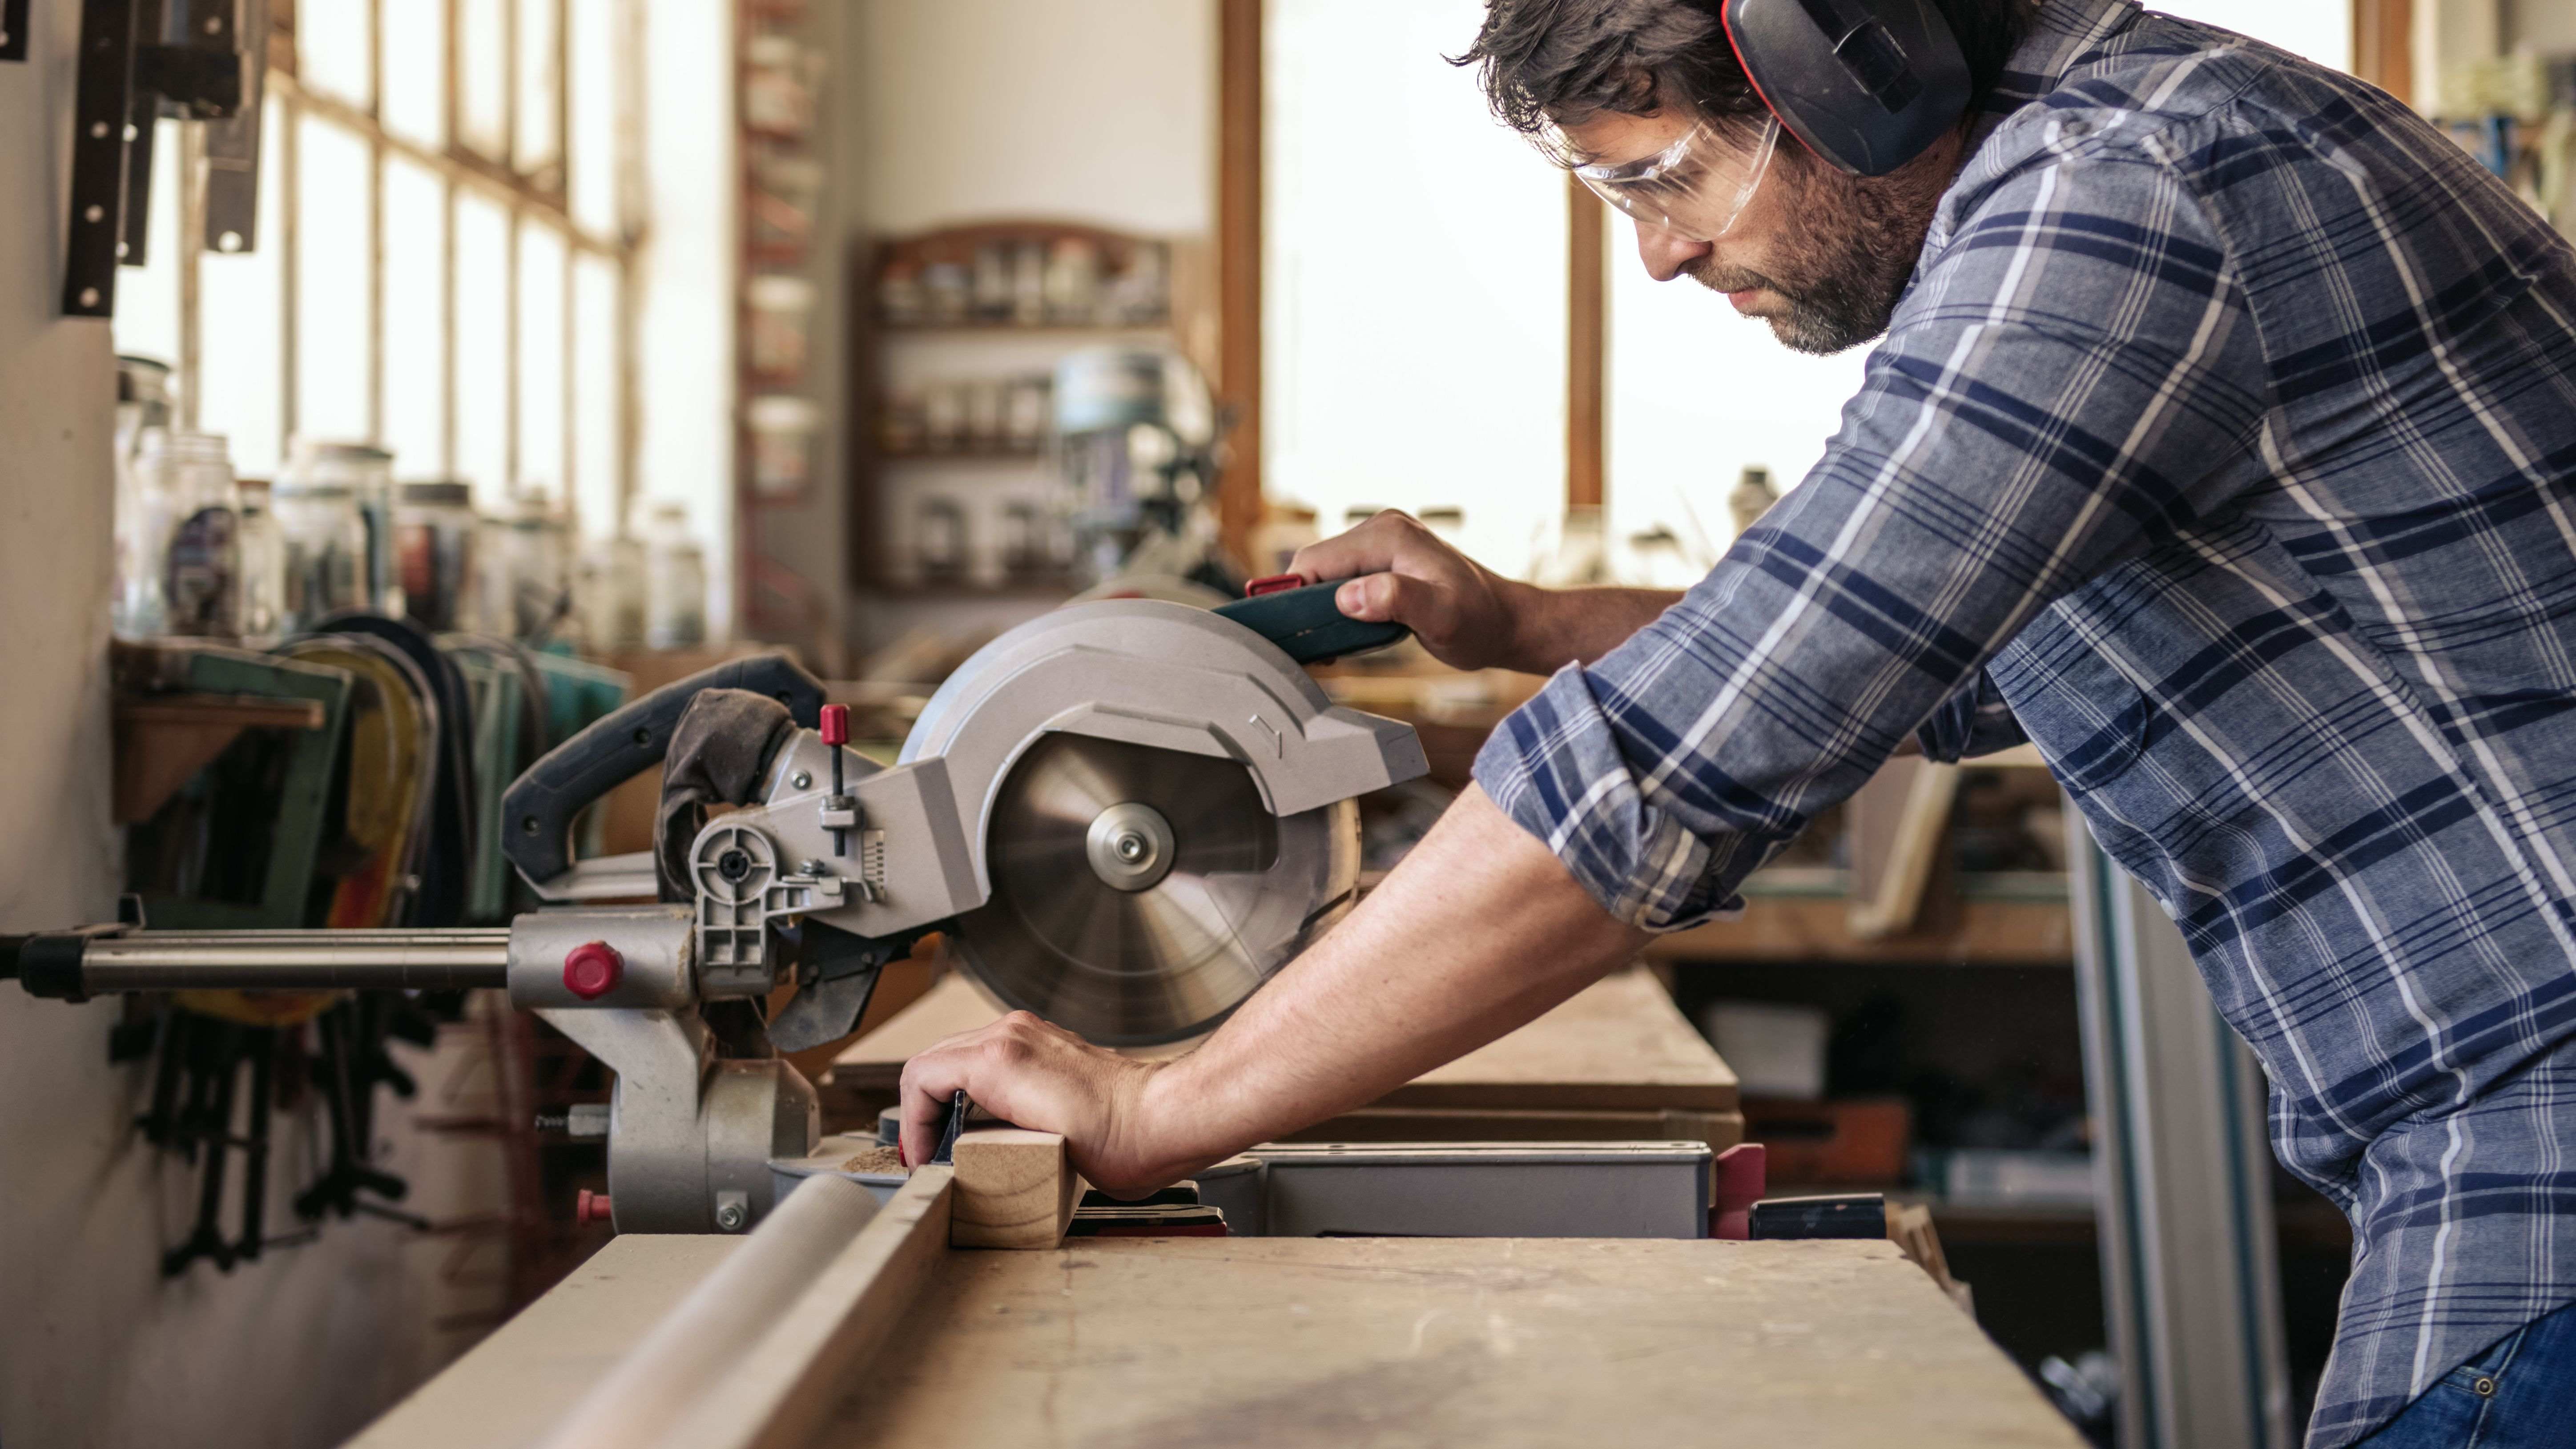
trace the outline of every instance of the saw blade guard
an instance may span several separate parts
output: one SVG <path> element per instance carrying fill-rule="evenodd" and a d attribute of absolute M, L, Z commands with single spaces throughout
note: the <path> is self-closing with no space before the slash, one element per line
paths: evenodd
<path fill-rule="evenodd" d="M 959 918 L 956 934 L 968 968 L 994 995 L 1106 1045 L 1174 1041 L 1209 1029 L 1347 909 L 1355 890 L 1358 862 L 1355 796 L 1426 773 L 1420 742 L 1408 725 L 1335 705 L 1290 656 L 1254 630 L 1211 613 L 1157 600 L 1121 600 L 1072 605 L 1007 632 L 966 662 L 933 697 L 905 745 L 899 762 L 943 758 L 985 905 Z"/>

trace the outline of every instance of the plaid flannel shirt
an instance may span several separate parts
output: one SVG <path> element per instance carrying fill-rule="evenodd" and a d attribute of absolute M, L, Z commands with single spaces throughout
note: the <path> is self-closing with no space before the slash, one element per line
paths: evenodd
<path fill-rule="evenodd" d="M 2174 915 L 2223 1013 L 2267 1066 L 2280 1159 L 2349 1213 L 2358 1238 L 2337 1341 L 2310 1424 L 2312 1446 L 2349 1444 L 2483 1347 L 2576 1293 L 2576 594 L 2576 253 L 2446 137 L 2368 85 L 2232 34 L 2105 0 L 2048 0 L 1936 214 L 1912 280 L 1821 463 L 1678 604 L 1592 667 L 1568 667 L 1498 730 L 1476 765 L 1481 785 L 1619 919 L 1677 929 L 1738 905 L 1737 886 L 1822 807 L 1853 792 L 1910 732 L 1942 760 L 2033 740 L 2103 846 Z"/>

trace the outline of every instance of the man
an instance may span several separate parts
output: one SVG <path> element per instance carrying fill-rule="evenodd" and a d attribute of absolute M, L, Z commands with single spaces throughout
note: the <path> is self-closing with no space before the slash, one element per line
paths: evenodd
<path fill-rule="evenodd" d="M 1473 52 L 1498 111 L 1631 211 L 1648 271 L 1714 287 L 1793 347 L 1829 352 L 1885 333 L 1820 465 L 1687 594 L 1539 590 L 1498 579 L 1393 515 L 1302 552 L 1298 572 L 1340 579 L 1347 613 L 1406 621 L 1447 662 L 1554 674 L 1486 746 L 1473 789 L 1370 898 L 1192 1054 L 1161 1066 L 1127 1061 L 1019 1015 L 918 1056 L 905 1073 L 906 1152 L 918 1161 L 939 1100 L 958 1087 L 1013 1122 L 1065 1131 L 1093 1182 L 1138 1189 L 1363 1102 L 1541 1013 L 1664 932 L 1732 907 L 1742 878 L 1909 742 L 1945 761 L 2034 740 L 2109 852 L 2174 914 L 2223 1012 L 2267 1065 L 2280 1158 L 2353 1217 L 2358 1245 L 2337 1344 L 2311 1421 L 2311 1444 L 2539 1443 L 2575 1421 L 2576 1155 L 2576 253 L 2436 131 L 2372 88 L 2232 35 L 2105 0 L 1938 0 L 1967 56 L 1976 101 L 1927 151 L 1875 180 L 1837 172 L 1770 124 L 1711 11 L 1689 0 L 1494 0 Z"/>

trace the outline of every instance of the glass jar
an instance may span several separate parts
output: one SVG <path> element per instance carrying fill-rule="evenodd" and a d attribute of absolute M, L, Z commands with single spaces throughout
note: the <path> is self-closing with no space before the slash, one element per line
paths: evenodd
<path fill-rule="evenodd" d="M 649 648 L 664 650 L 695 648 L 707 642 L 707 573 L 703 550 L 689 528 L 686 506 L 667 502 L 655 506 L 644 534 L 646 593 L 646 642 Z"/>
<path fill-rule="evenodd" d="M 166 613 L 163 597 L 163 567 L 173 521 L 167 499 L 152 491 L 139 464 L 144 439 L 165 434 L 171 422 L 168 366 L 152 358 L 119 356 L 116 419 L 111 626 L 117 636 L 136 640 L 166 632 Z"/>
<path fill-rule="evenodd" d="M 271 489 L 268 481 L 245 479 L 238 482 L 243 502 L 239 538 L 240 572 L 240 634 L 246 647 L 267 648 L 285 636 L 285 558 L 283 533 L 271 506 Z"/>
<path fill-rule="evenodd" d="M 568 526 L 555 512 L 544 491 L 522 493 L 497 535 L 498 557 L 491 577 L 499 583 L 503 604 L 496 618 L 509 638 L 537 641 L 552 635 L 571 609 L 571 565 Z"/>
<path fill-rule="evenodd" d="M 394 525 L 396 567 L 408 616 L 427 630 L 445 632 L 478 628 L 476 609 L 477 577 L 474 560 L 478 522 L 467 483 L 451 480 L 424 480 L 401 484 Z"/>
<path fill-rule="evenodd" d="M 342 482 L 314 481 L 309 475 L 301 479 L 278 479 L 271 492 L 283 548 L 282 627 L 290 634 L 308 632 L 331 615 L 369 608 L 366 563 L 371 540 L 356 490 Z"/>
<path fill-rule="evenodd" d="M 578 592 L 585 647 L 594 654 L 622 653 L 644 648 L 647 633 L 648 595 L 646 548 L 639 539 L 624 535 L 592 542 L 584 548 Z"/>
<path fill-rule="evenodd" d="M 361 442 L 297 439 L 276 484 L 281 497 L 288 488 L 323 484 L 348 488 L 366 530 L 367 545 L 361 555 L 361 586 L 364 601 L 357 606 L 391 618 L 402 617 L 406 611 L 396 561 L 393 473 L 393 454 L 379 447 Z"/>
<path fill-rule="evenodd" d="M 166 632 L 174 635 L 231 638 L 239 633 L 239 545 L 240 493 L 229 462 L 227 440 L 222 435 L 174 431 L 146 433 L 138 463 L 145 490 L 163 499 L 172 520 L 165 549 L 159 551 Z"/>

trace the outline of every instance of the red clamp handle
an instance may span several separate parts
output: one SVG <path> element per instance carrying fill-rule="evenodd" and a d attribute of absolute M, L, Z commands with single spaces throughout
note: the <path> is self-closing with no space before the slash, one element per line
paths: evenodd
<path fill-rule="evenodd" d="M 1267 594 L 1305 586 L 1308 581 L 1301 575 L 1291 573 L 1253 579 L 1245 585 L 1244 597 L 1256 597 Z"/>
<path fill-rule="evenodd" d="M 849 737 L 849 706 L 837 704 L 828 704 L 821 707 L 819 714 L 819 731 L 822 742 L 829 746 L 841 746 L 847 744 Z"/>
<path fill-rule="evenodd" d="M 1742 1143 L 1720 1152 L 1715 1161 L 1710 1237 L 1741 1242 L 1749 1239 L 1751 1210 L 1767 1191 L 1767 1151 L 1761 1143 Z"/>

